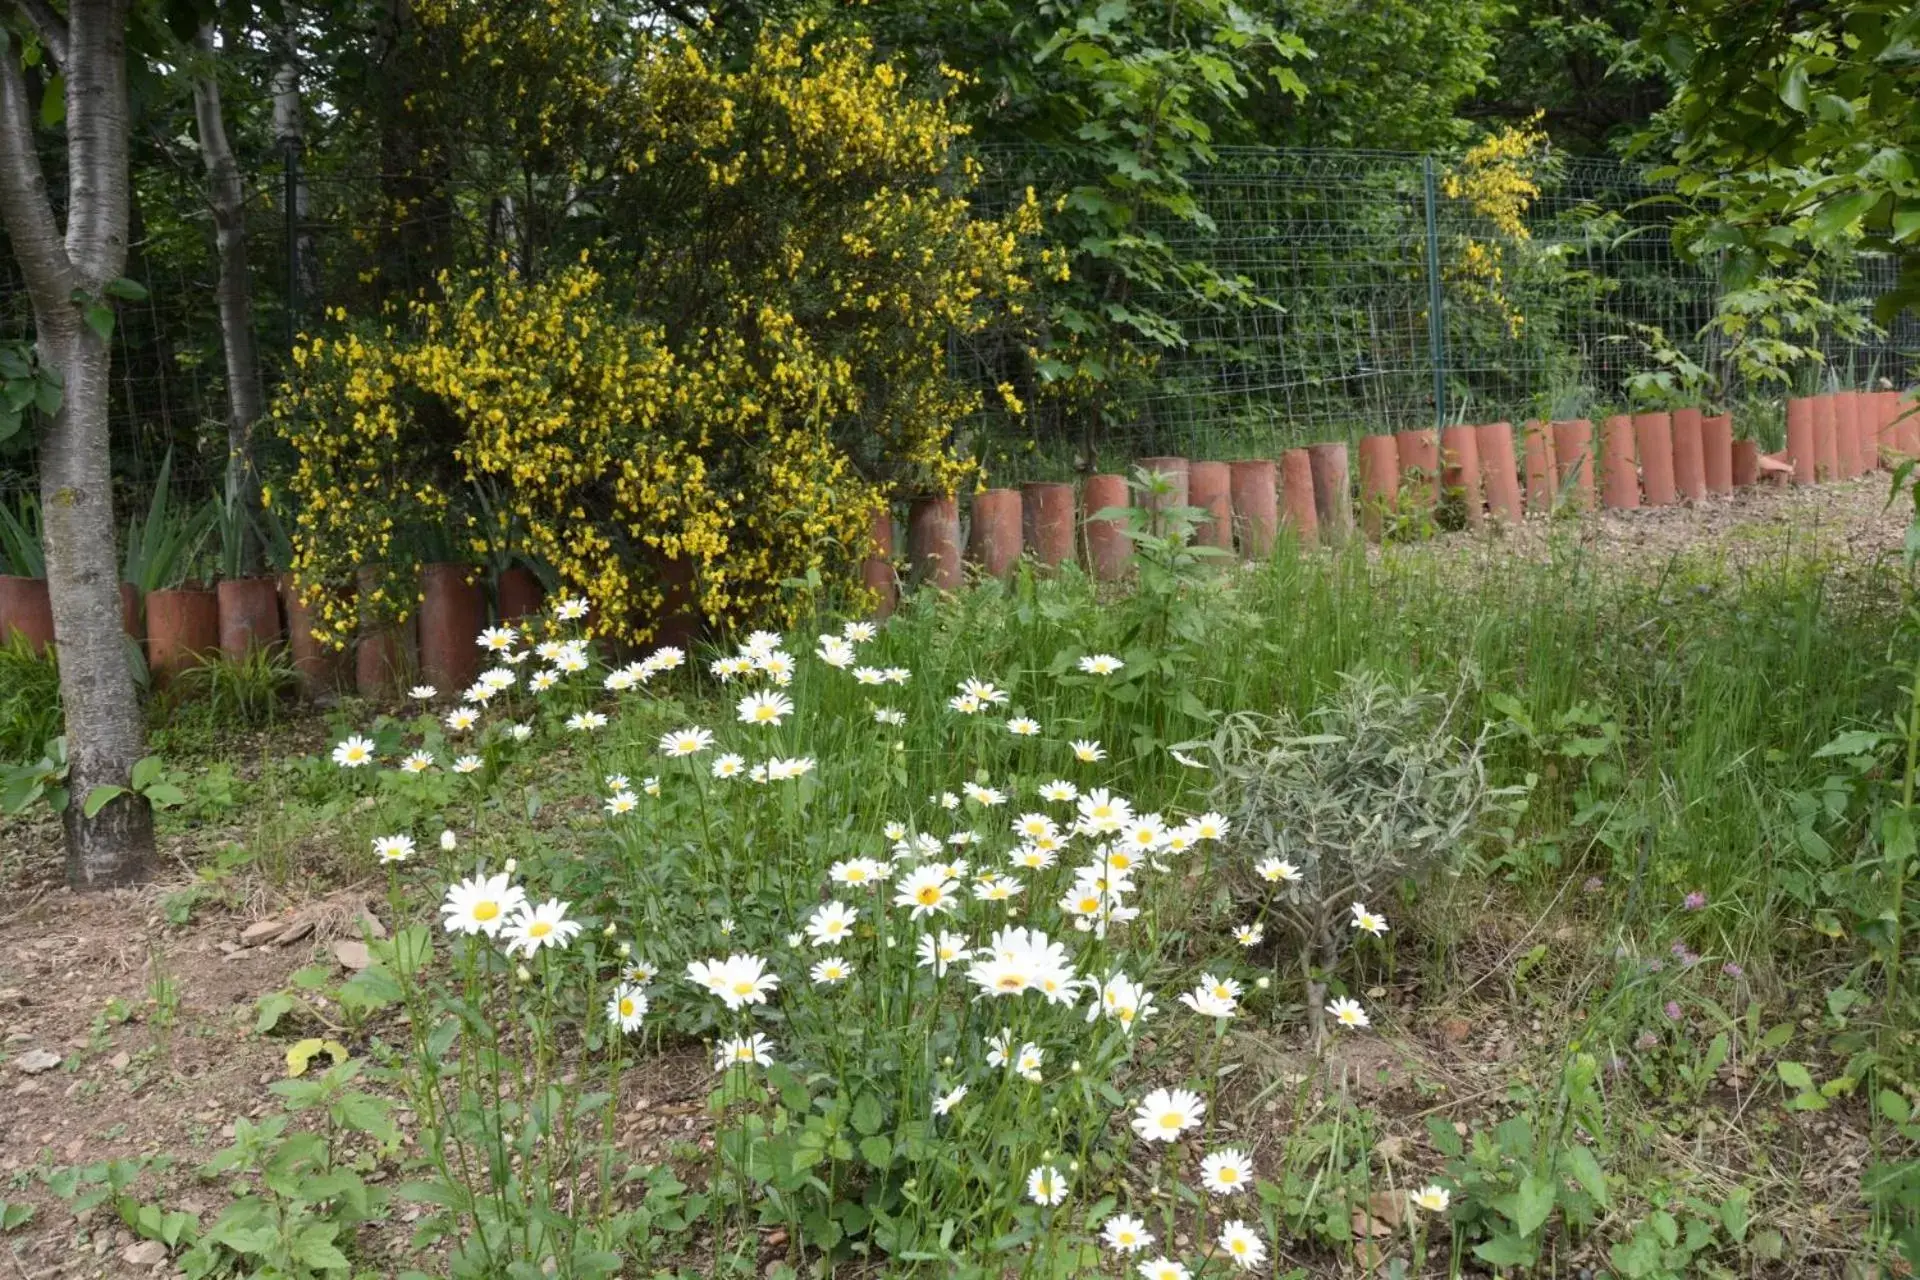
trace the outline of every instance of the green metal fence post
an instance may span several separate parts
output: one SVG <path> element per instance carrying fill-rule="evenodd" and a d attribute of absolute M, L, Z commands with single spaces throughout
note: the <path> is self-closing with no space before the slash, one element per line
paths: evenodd
<path fill-rule="evenodd" d="M 1432 369 L 1435 428 L 1439 430 L 1447 427 L 1446 394 L 1446 341 L 1444 321 L 1444 294 L 1440 272 L 1437 218 L 1437 179 L 1434 158 L 1430 153 L 1423 157 L 1426 268 L 1429 293 L 1429 340 Z"/>

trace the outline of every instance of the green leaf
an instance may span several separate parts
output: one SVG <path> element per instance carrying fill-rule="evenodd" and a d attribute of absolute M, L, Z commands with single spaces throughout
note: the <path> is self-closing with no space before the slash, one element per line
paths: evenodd
<path fill-rule="evenodd" d="M 39 114 L 41 127 L 51 129 L 58 127 L 65 119 L 66 108 L 65 99 L 64 76 L 56 72 L 47 81 L 43 94 Z"/>
<path fill-rule="evenodd" d="M 127 277 L 117 277 L 105 284 L 103 292 L 108 296 L 131 301 L 145 300 L 149 295 L 147 289 L 137 281 Z"/>
<path fill-rule="evenodd" d="M 1877 203 L 1880 197 L 1879 191 L 1864 191 L 1842 195 L 1825 202 L 1812 220 L 1811 231 L 1816 238 L 1829 240 L 1842 236 Z"/>
<path fill-rule="evenodd" d="M 130 785 L 133 790 L 142 791 L 159 776 L 163 766 L 160 758 L 156 756 L 147 756 L 136 762 L 130 773 Z"/>
<path fill-rule="evenodd" d="M 1553 1209 L 1555 1200 L 1554 1184 L 1551 1180 L 1536 1173 L 1529 1173 L 1510 1198 L 1513 1211 L 1510 1215 L 1516 1229 L 1523 1236 L 1533 1236 L 1546 1221 Z"/>
<path fill-rule="evenodd" d="M 83 804 L 83 816 L 90 820 L 96 817 L 105 806 L 117 797 L 128 794 L 127 788 L 111 785 L 101 785 L 93 788 L 88 792 Z"/>
<path fill-rule="evenodd" d="M 255 1032 L 263 1034 L 272 1031 L 281 1019 L 295 1007 L 295 1000 L 284 992 L 271 992 L 259 998 L 256 1004 Z"/>
<path fill-rule="evenodd" d="M 1457 1159 L 1463 1154 L 1463 1146 L 1461 1136 L 1451 1123 L 1437 1116 L 1428 1116 L 1427 1123 L 1430 1139 L 1436 1150 L 1446 1157 Z"/>
<path fill-rule="evenodd" d="M 155 783 L 143 793 L 152 806 L 163 809 L 177 807 L 186 803 L 188 798 L 182 789 L 171 783 Z"/>
<path fill-rule="evenodd" d="M 874 1135 L 862 1139 L 859 1146 L 862 1157 L 877 1170 L 885 1170 L 891 1165 L 893 1152 L 891 1143 L 885 1135 Z"/>
<path fill-rule="evenodd" d="M 1476 1256 L 1493 1266 L 1500 1267 L 1526 1266 L 1534 1260 L 1536 1249 L 1532 1242 L 1517 1236 L 1501 1233 L 1476 1246 L 1473 1251 Z"/>
<path fill-rule="evenodd" d="M 1813 753 L 1814 758 L 1861 755 L 1870 752 L 1888 737 L 1885 733 L 1871 730 L 1849 730 L 1841 733 Z"/>
<path fill-rule="evenodd" d="M 11 1202 L 0 1200 L 0 1233 L 10 1233 L 23 1226 L 32 1219 L 36 1211 L 34 1206 L 28 1204 Z"/>
<path fill-rule="evenodd" d="M 1876 1097 L 1876 1104 L 1881 1115 L 1897 1124 L 1905 1124 L 1911 1117 L 1911 1106 L 1904 1096 L 1890 1089 L 1881 1089 Z"/>
<path fill-rule="evenodd" d="M 1780 1079 L 1790 1088 L 1801 1091 L 1808 1091 L 1814 1089 L 1814 1081 L 1808 1069 L 1800 1063 L 1791 1061 L 1781 1061 L 1775 1066 Z"/>
<path fill-rule="evenodd" d="M 1751 1192 L 1748 1188 L 1740 1187 L 1734 1189 L 1720 1207 L 1719 1217 L 1724 1228 L 1735 1243 L 1743 1243 L 1751 1222 L 1750 1206 Z"/>
<path fill-rule="evenodd" d="M 88 302 L 83 309 L 83 319 L 89 328 L 104 342 L 111 340 L 115 325 L 115 318 L 113 310 L 102 302 Z"/>
<path fill-rule="evenodd" d="M 862 1135 L 872 1135 L 878 1133 L 884 1122 L 884 1112 L 879 1102 L 870 1094 L 862 1094 L 853 1106 L 850 1121 L 856 1131 Z"/>
<path fill-rule="evenodd" d="M 1608 1208 L 1609 1200 L 1604 1173 L 1592 1151 L 1586 1146 L 1576 1144 L 1566 1147 L 1561 1154 L 1561 1162 L 1567 1174 L 1603 1209 Z"/>

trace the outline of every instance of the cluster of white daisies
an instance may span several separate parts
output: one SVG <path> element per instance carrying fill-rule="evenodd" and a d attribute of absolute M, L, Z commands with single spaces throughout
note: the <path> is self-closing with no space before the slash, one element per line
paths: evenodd
<path fill-rule="evenodd" d="M 1212 811 L 1180 820 L 1137 810 L 1125 796 L 1057 778 L 1034 789 L 1042 806 L 1006 819 L 1013 837 L 1004 867 L 974 866 L 961 851 L 983 854 L 989 839 L 971 828 L 972 821 L 1011 803 L 1009 792 L 980 781 L 928 798 L 931 807 L 969 819 L 944 836 L 888 822 L 889 858 L 852 857 L 832 863 L 827 900 L 813 908 L 787 944 L 820 952 L 804 970 L 812 983 L 827 988 L 854 978 L 851 951 L 863 907 L 833 895 L 869 890 L 877 917 L 896 907 L 921 927 L 913 947 L 916 964 L 938 980 L 957 968 L 980 1001 L 1039 994 L 1047 1004 L 1111 1020 L 1129 1035 L 1158 1008 L 1154 993 L 1126 972 L 1082 973 L 1064 944 L 1038 928 L 1002 923 L 982 946 L 941 925 L 972 901 L 1013 910 L 1033 879 L 1074 854 L 1071 880 L 1054 904 L 1064 922 L 1098 940 L 1138 917 L 1136 878 L 1229 833 L 1228 820 Z M 498 941 L 509 957 L 524 959 L 568 945 L 582 929 L 557 899 L 535 904 L 512 879 L 512 863 L 501 874 L 477 874 L 448 887 L 440 912 L 448 932 Z M 482 708 L 517 684 L 513 668 L 536 656 L 543 664 L 525 683 L 538 694 L 592 665 L 586 640 L 556 638 L 524 648 L 514 627 L 483 631 L 478 642 L 501 663 L 481 675 L 444 722 L 456 734 L 476 728 Z M 797 665 L 778 634 L 760 631 L 709 667 L 720 683 L 756 682 L 735 701 L 735 719 L 746 727 L 780 727 L 796 710 L 789 695 Z M 713 730 L 691 725 L 660 736 L 659 753 L 677 761 L 715 752 L 706 769 L 714 779 L 767 783 L 801 777 L 815 769 L 813 758 L 770 756 L 752 764 L 739 752 L 718 750 Z M 685 978 L 736 1013 L 768 1002 L 782 982 L 762 956 L 740 952 L 687 963 Z M 1173 1143 L 1201 1123 L 1206 1105 L 1190 1090 L 1154 1089 L 1136 1108 L 1131 1125 L 1143 1141 Z M 818 638 L 815 657 L 867 687 L 906 685 L 908 669 L 859 665 L 858 646 L 876 634 L 871 623 L 857 622 Z M 622 970 L 604 1006 L 609 1023 L 627 1033 L 644 1025 L 656 969 L 621 944 Z M 1042 1082 L 1047 1052 L 1003 1027 L 982 1039 L 984 1064 L 1003 1078 Z M 1195 1015 L 1222 1020 L 1237 1017 L 1244 988 L 1232 977 L 1206 973 L 1176 1000 Z M 1252 1156 L 1238 1147 L 1205 1154 L 1199 1182 L 1213 1197 L 1237 1196 L 1254 1180 Z M 604 688 L 618 694 L 686 663 L 684 651 L 669 647 L 605 675 Z M 715 1070 L 771 1065 L 774 1047 L 764 1034 L 725 1038 L 715 1047 Z M 1247 1222 L 1234 1218 L 1222 1227 L 1217 1242 L 1222 1254 L 1248 1270 L 1265 1262 L 1267 1245 Z M 953 713 L 973 717 L 1010 703 L 1010 693 L 991 682 L 969 678 L 946 703 Z M 1116 1213 L 1103 1223 L 1102 1240 L 1121 1254 L 1145 1253 L 1157 1240 L 1141 1218 Z M 1056 1207 L 1069 1197 L 1069 1175 L 1047 1162 L 1029 1171 L 1027 1195 L 1041 1207 Z M 634 812 L 640 799 L 626 775 L 613 774 L 603 808 L 610 818 Z M 336 746 L 332 759 L 346 769 L 373 762 L 374 743 L 356 734 Z M 1143 1280 L 1186 1280 L 1186 1266 L 1163 1255 L 1138 1264 Z M 952 1116 L 968 1095 L 968 1084 L 948 1082 L 930 1101 L 934 1117 Z M 1254 870 L 1270 884 L 1299 884 L 1300 870 L 1281 858 L 1266 858 Z M 1365 1028 L 1370 1020 L 1357 1001 L 1338 997 L 1326 1009 L 1342 1027 Z M 415 851 L 410 836 L 376 839 L 375 854 L 384 862 L 402 862 Z M 1387 932 L 1386 919 L 1355 902 L 1351 926 L 1374 937 Z M 1126 665 L 1111 654 L 1080 658 L 1082 674 L 1107 678 Z M 1043 727 L 1029 716 L 1009 716 L 1004 728 L 1016 737 L 1038 737 Z M 1069 744 L 1075 759 L 1090 764 L 1106 758 L 1099 742 L 1082 739 Z M 566 722 L 576 732 L 605 727 L 604 713 L 580 710 Z M 1414 1195 L 1416 1206 L 1444 1211 L 1446 1190 L 1431 1186 Z M 401 770 L 423 773 L 435 764 L 428 752 L 414 751 L 399 762 Z M 585 601 L 562 600 L 554 613 L 563 623 L 585 617 Z M 881 705 L 874 714 L 883 725 L 904 723 L 904 713 Z M 1261 941 L 1260 923 L 1236 930 L 1243 946 Z M 450 766 L 457 773 L 479 769 L 479 757 L 463 755 Z M 659 778 L 647 777 L 638 791 L 659 795 Z M 505 732 L 524 740 L 529 726 L 511 722 Z M 437 692 L 423 685 L 411 693 L 424 702 Z"/>

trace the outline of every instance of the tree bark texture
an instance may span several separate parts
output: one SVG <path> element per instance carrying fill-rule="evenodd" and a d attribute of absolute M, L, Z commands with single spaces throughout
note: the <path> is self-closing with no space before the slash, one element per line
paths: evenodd
<path fill-rule="evenodd" d="M 72 801 L 65 815 L 68 881 L 78 889 L 138 882 L 152 873 L 151 811 L 144 799 L 129 793 L 113 800 L 91 819 L 82 816 L 85 797 L 97 785 L 126 786 L 132 765 L 144 752 L 144 725 L 122 635 L 114 522 L 111 501 L 108 428 L 110 345 L 87 324 L 73 295 L 102 302 L 106 284 L 119 277 L 126 261 L 129 193 L 127 89 L 125 59 L 126 0 L 71 0 L 68 9 L 64 73 L 69 184 L 66 235 L 60 236 L 34 145 L 34 111 L 15 49 L 0 54 L 0 213 L 32 302 L 40 356 L 64 377 L 63 403 L 39 443 L 45 557 L 59 654 Z"/>
<path fill-rule="evenodd" d="M 242 534 L 241 576 L 260 573 L 260 553 L 251 523 L 259 512 L 260 486 L 252 449 L 253 428 L 265 409 L 258 363 L 244 225 L 245 199 L 240 174 L 227 138 L 218 83 L 213 76 L 214 43 L 212 26 L 203 26 L 197 41 L 205 64 L 194 80 L 193 93 L 200 148 L 208 176 L 209 200 L 214 220 L 218 263 L 217 295 L 226 367 L 229 411 L 226 481 L 229 500 L 237 502 L 250 519 Z"/>

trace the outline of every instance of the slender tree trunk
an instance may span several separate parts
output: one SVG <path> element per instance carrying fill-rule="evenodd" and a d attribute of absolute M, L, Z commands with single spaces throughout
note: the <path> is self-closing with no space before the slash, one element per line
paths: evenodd
<path fill-rule="evenodd" d="M 106 285 L 120 276 L 126 259 L 129 190 L 127 93 L 125 59 L 126 0 L 69 0 L 63 47 L 69 187 L 65 237 L 59 233 L 34 144 L 34 115 L 15 43 L 0 52 L 0 216 L 32 301 L 39 352 L 64 378 L 63 403 L 39 443 L 45 553 L 58 649 L 72 802 L 65 816 L 69 883 L 79 889 L 137 882 L 151 874 L 153 846 L 150 808 L 137 794 L 122 794 L 89 819 L 83 813 L 84 798 L 98 785 L 125 786 L 144 747 L 144 726 L 121 632 L 109 461 L 110 345 L 83 318 L 82 305 L 103 305 Z"/>
<path fill-rule="evenodd" d="M 288 213 L 291 232 L 288 310 L 296 331 L 301 315 L 317 313 L 321 304 L 318 262 L 311 230 L 309 187 L 303 172 L 297 167 L 305 148 L 305 122 L 301 83 L 301 62 L 297 39 L 298 24 L 293 5 L 287 5 L 288 17 L 279 34 L 281 60 L 272 79 L 274 135 L 292 174 L 283 195 L 291 206 Z"/>
<path fill-rule="evenodd" d="M 244 223 L 245 199 L 239 172 L 226 134 L 219 88 L 214 72 L 213 28 L 209 25 L 201 28 L 197 42 L 205 64 L 194 80 L 193 92 L 200 147 L 209 179 L 209 200 L 214 219 L 218 262 L 217 294 L 226 367 L 229 410 L 226 480 L 228 500 L 239 504 L 249 518 L 242 532 L 241 573 L 248 576 L 260 571 L 260 554 L 251 526 L 259 511 L 260 487 L 253 456 L 252 431 L 264 408 L 256 345 Z"/>

